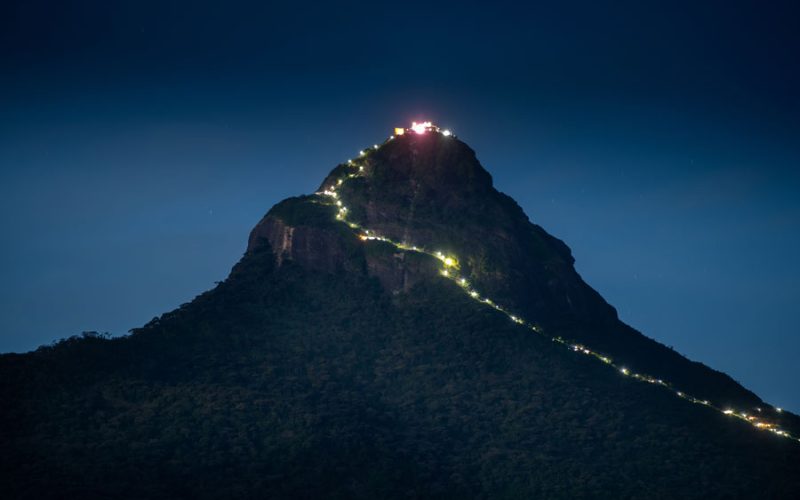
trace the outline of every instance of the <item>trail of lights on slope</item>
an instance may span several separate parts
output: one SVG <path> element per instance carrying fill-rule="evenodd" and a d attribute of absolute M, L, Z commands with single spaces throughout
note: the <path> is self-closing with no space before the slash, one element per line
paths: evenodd
<path fill-rule="evenodd" d="M 488 297 L 481 295 L 461 273 L 458 258 L 453 255 L 448 255 L 440 251 L 432 251 L 403 242 L 394 241 L 347 219 L 348 209 L 341 199 L 337 190 L 348 180 L 364 176 L 364 166 L 358 164 L 359 159 L 363 159 L 369 152 L 362 150 L 356 160 L 348 160 L 347 164 L 353 171 L 336 180 L 334 184 L 315 194 L 331 199 L 337 208 L 336 219 L 346 224 L 353 230 L 358 232 L 358 237 L 363 241 L 378 241 L 390 244 L 399 250 L 427 255 L 439 260 L 442 265 L 439 275 L 454 282 L 471 298 L 502 313 L 515 323 L 541 335 L 548 336 L 538 324 L 532 323 L 514 314 Z M 549 338 L 554 342 L 562 345 L 574 352 L 594 358 L 618 371 L 623 376 L 664 388 L 683 400 L 710 408 L 724 415 L 742 420 L 760 430 L 764 430 L 785 438 L 800 442 L 800 438 L 794 436 L 761 416 L 765 412 L 760 408 L 756 408 L 757 415 L 728 408 L 717 407 L 707 400 L 701 400 L 675 388 L 668 382 L 645 374 L 633 372 L 624 366 L 615 363 L 612 359 L 581 344 L 570 342 L 559 336 Z M 421 134 L 432 132 L 439 133 L 446 137 L 453 136 L 449 130 L 442 130 L 428 122 L 418 124 L 414 123 L 410 129 L 395 128 L 395 135 L 389 136 L 388 141 L 393 140 L 395 136 L 410 132 Z M 773 408 L 778 415 L 783 411 L 779 408 Z M 374 145 L 372 149 L 378 149 L 380 145 Z"/>

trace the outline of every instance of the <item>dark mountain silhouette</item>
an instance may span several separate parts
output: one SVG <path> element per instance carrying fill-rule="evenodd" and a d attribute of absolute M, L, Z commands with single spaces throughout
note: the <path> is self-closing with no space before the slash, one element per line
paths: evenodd
<path fill-rule="evenodd" d="M 420 135 L 409 130 L 333 169 L 316 194 L 287 199 L 275 205 L 251 232 L 246 252 L 224 283 L 117 340 L 87 333 L 26 354 L 0 356 L 0 468 L 2 498 L 365 498 L 388 497 L 528 498 L 618 497 L 643 498 L 800 498 L 800 419 L 791 413 L 774 408 L 724 374 L 687 359 L 620 322 L 614 309 L 575 272 L 570 248 L 528 219 L 516 202 L 498 191 L 470 148 L 455 137 L 429 125 Z"/>

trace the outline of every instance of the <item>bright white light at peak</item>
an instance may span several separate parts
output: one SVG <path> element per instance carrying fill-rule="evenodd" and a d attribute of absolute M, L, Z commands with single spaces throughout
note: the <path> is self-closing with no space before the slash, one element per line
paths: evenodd
<path fill-rule="evenodd" d="M 447 257 L 443 259 L 443 261 L 444 265 L 450 267 L 454 266 L 456 263 L 455 259 L 454 259 L 450 257 Z"/>
<path fill-rule="evenodd" d="M 429 129 L 434 125 L 429 121 L 420 123 L 414 122 L 413 121 L 411 129 L 416 133 L 421 135 L 425 133 Z"/>
<path fill-rule="evenodd" d="M 620 371 L 625 375 L 628 375 L 630 373 L 628 369 L 623 367 Z"/>
<path fill-rule="evenodd" d="M 722 412 L 727 415 L 731 415 L 735 412 L 731 409 L 727 409 Z"/>
<path fill-rule="evenodd" d="M 374 149 L 378 149 L 380 147 L 376 144 L 372 147 L 374 147 Z"/>
<path fill-rule="evenodd" d="M 365 155 L 365 151 L 361 150 L 360 152 L 359 150 L 359 155 L 361 156 Z"/>
<path fill-rule="evenodd" d="M 452 134 L 451 131 L 446 129 L 442 131 L 442 135 L 446 136 L 447 137 L 451 135 Z"/>
<path fill-rule="evenodd" d="M 783 411 L 782 408 L 778 408 L 780 407 L 776 408 L 776 411 L 780 413 Z"/>

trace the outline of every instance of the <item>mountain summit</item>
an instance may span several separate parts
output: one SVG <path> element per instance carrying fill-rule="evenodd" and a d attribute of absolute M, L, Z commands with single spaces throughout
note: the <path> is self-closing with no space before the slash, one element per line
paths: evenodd
<path fill-rule="evenodd" d="M 0 417 L 4 498 L 118 497 L 123 498 L 471 497 L 548 498 L 601 497 L 800 497 L 800 419 L 791 413 L 774 408 L 724 374 L 687 359 L 620 322 L 614 309 L 577 274 L 569 247 L 530 221 L 514 200 L 498 191 L 472 149 L 450 132 L 426 122 L 405 128 L 333 169 L 314 194 L 287 199 L 275 205 L 251 231 L 246 252 L 225 281 L 175 311 L 163 315 L 124 338 L 108 339 L 93 335 L 69 339 L 30 353 L 0 357 L 0 394 L 7 406 Z"/>

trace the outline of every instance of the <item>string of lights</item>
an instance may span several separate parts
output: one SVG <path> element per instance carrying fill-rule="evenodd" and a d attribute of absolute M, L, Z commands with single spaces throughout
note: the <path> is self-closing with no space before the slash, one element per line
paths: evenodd
<path fill-rule="evenodd" d="M 476 290 L 466 277 L 461 275 L 459 261 L 455 255 L 448 255 L 441 251 L 433 251 L 411 244 L 390 239 L 347 219 L 348 211 L 337 190 L 350 179 L 364 176 L 364 166 L 359 164 L 359 160 L 367 156 L 368 151 L 362 149 L 359 153 L 359 158 L 348 160 L 347 164 L 353 171 L 336 180 L 334 184 L 314 194 L 330 199 L 337 208 L 336 219 L 346 224 L 358 234 L 359 239 L 365 242 L 376 241 L 387 243 L 404 252 L 414 252 L 435 258 L 441 263 L 440 276 L 455 282 L 471 299 L 492 308 L 508 317 L 511 321 L 540 335 L 548 336 L 538 324 L 525 320 Z M 769 420 L 769 417 L 762 408 L 755 408 L 755 414 L 728 408 L 722 408 L 713 404 L 708 400 L 696 398 L 675 388 L 670 382 L 644 374 L 634 372 L 608 357 L 581 344 L 571 342 L 559 336 L 549 338 L 554 342 L 561 345 L 576 353 L 592 357 L 614 369 L 624 377 L 662 387 L 683 400 L 710 408 L 726 416 L 736 418 L 748 423 L 760 430 L 768 431 L 778 436 L 800 442 L 800 438 L 796 437 Z M 418 123 L 414 121 L 409 129 L 395 128 L 394 133 L 386 141 L 391 141 L 397 136 L 412 132 L 417 134 L 438 133 L 445 137 L 454 136 L 449 130 L 443 130 L 429 122 Z M 770 409 L 778 414 L 782 412 L 781 408 Z M 374 145 L 372 149 L 378 149 L 380 145 Z"/>

